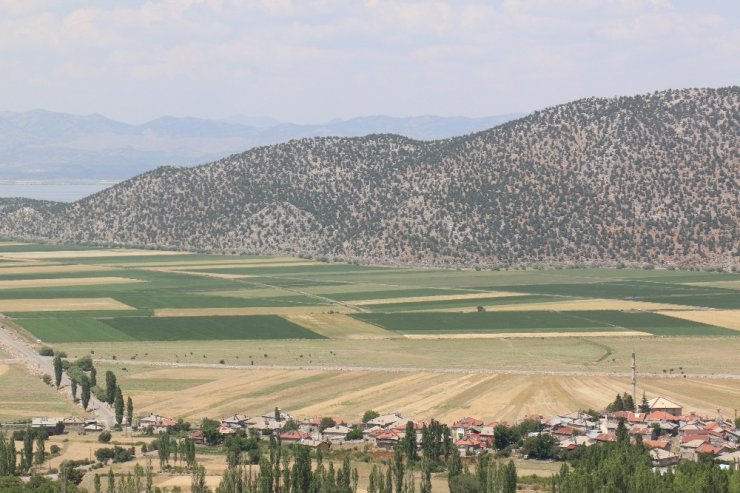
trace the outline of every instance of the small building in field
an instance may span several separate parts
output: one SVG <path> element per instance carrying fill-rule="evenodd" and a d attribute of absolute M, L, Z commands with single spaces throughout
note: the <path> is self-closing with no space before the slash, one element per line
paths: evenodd
<path fill-rule="evenodd" d="M 60 433 L 64 431 L 64 419 L 60 417 L 36 417 L 32 418 L 31 427 L 35 429 L 45 429 L 49 435 Z"/>
<path fill-rule="evenodd" d="M 347 436 L 351 429 L 346 426 L 340 425 L 330 427 L 323 430 L 322 435 L 325 440 L 330 441 L 341 441 L 345 440 Z"/>
<path fill-rule="evenodd" d="M 151 413 L 151 414 L 139 420 L 139 427 L 144 429 L 151 428 L 154 433 L 164 433 L 173 430 L 176 425 L 175 421 L 169 418 Z"/>

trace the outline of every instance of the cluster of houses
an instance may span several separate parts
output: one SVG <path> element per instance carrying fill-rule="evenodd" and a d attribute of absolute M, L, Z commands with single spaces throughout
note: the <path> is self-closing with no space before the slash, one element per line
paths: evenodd
<path fill-rule="evenodd" d="M 718 462 L 740 468 L 740 430 L 720 416 L 710 418 L 691 413 L 685 415 L 681 406 L 663 397 L 657 397 L 648 402 L 649 412 L 604 412 L 598 418 L 580 411 L 569 414 L 552 416 L 525 416 L 525 420 L 537 420 L 540 424 L 540 430 L 530 435 L 548 434 L 555 438 L 558 447 L 565 452 L 603 442 L 617 441 L 617 429 L 622 422 L 632 442 L 640 441 L 649 447 L 654 467 L 670 467 L 682 460 L 698 460 L 704 454 L 714 457 Z M 298 443 L 315 449 L 344 448 L 369 445 L 378 449 L 391 450 L 398 445 L 405 436 L 409 419 L 398 413 L 380 415 L 356 427 L 351 427 L 339 417 L 315 417 L 299 420 L 279 409 L 257 417 L 235 414 L 221 419 L 218 431 L 224 437 L 235 435 L 241 431 L 255 430 L 263 434 L 270 433 L 280 437 L 282 443 Z M 451 436 L 461 455 L 471 456 L 493 448 L 497 427 L 507 422 L 486 422 L 472 417 L 464 417 L 450 426 Z M 74 417 L 66 418 L 35 418 L 31 426 L 51 428 L 62 422 L 66 431 L 95 432 L 104 429 L 97 422 Z M 139 429 L 150 429 L 155 432 L 173 431 L 177 424 L 173 419 L 152 414 L 139 420 Z M 205 443 L 205 438 L 201 430 L 195 429 L 188 436 L 197 443 Z M 425 423 L 413 421 L 419 445 Z"/>
<path fill-rule="evenodd" d="M 662 397 L 657 397 L 648 402 L 649 412 L 635 412 L 623 411 L 603 413 L 597 418 L 580 411 L 565 415 L 549 416 L 528 416 L 524 419 L 537 420 L 541 425 L 541 430 L 531 435 L 549 434 L 555 438 L 561 450 L 571 451 L 579 447 L 587 447 L 599 443 L 617 441 L 617 428 L 623 423 L 632 442 L 640 441 L 649 448 L 654 467 L 671 467 L 682 460 L 698 461 L 702 454 L 714 457 L 718 462 L 740 467 L 740 429 L 736 429 L 733 423 L 719 416 L 712 418 L 700 416 L 695 413 L 684 414 L 680 405 Z M 496 427 L 501 424 L 497 422 L 486 424 L 474 418 L 464 418 L 453 425 L 452 429 L 462 454 L 475 454 L 492 447 Z"/>

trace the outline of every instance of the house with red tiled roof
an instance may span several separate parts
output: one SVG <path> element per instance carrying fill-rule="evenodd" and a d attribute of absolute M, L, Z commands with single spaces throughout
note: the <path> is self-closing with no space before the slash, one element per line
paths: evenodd
<path fill-rule="evenodd" d="M 595 439 L 596 441 L 601 443 L 610 442 L 616 442 L 618 437 L 614 434 L 610 433 L 600 433 L 596 435 Z"/>
<path fill-rule="evenodd" d="M 468 436 L 455 442 L 456 447 L 462 456 L 466 456 L 473 455 L 479 452 L 483 447 L 479 436 L 472 434 Z"/>
<path fill-rule="evenodd" d="M 571 427 L 567 426 L 561 426 L 551 431 L 552 436 L 553 434 L 557 438 L 568 437 L 573 436 L 577 434 L 577 430 Z"/>
<path fill-rule="evenodd" d="M 652 449 L 656 448 L 661 449 L 668 450 L 670 447 L 670 442 L 667 440 L 643 440 L 642 444 Z"/>
<path fill-rule="evenodd" d="M 455 438 L 459 439 L 463 439 L 471 428 L 474 427 L 480 428 L 484 425 L 483 421 L 475 418 L 469 417 L 464 417 L 453 424 L 451 428 L 452 433 Z"/>
<path fill-rule="evenodd" d="M 402 435 L 395 431 L 385 431 L 383 430 L 370 436 L 375 439 L 376 447 L 387 450 L 393 450 L 397 446 L 401 439 Z"/>
<path fill-rule="evenodd" d="M 176 426 L 176 422 L 172 419 L 151 413 L 150 415 L 140 419 L 139 423 L 139 427 L 144 429 L 151 428 L 155 433 L 171 431 Z"/>
<path fill-rule="evenodd" d="M 285 443 L 296 443 L 302 440 L 311 438 L 311 435 L 309 433 L 298 430 L 292 430 L 280 434 L 279 436 L 281 441 Z"/>
<path fill-rule="evenodd" d="M 705 443 L 696 448 L 696 452 L 697 456 L 700 454 L 709 454 L 715 456 L 719 455 L 729 450 L 722 446 L 716 446 L 706 443 Z"/>
<path fill-rule="evenodd" d="M 638 425 L 631 427 L 628 433 L 633 439 L 637 439 L 638 435 L 643 441 L 647 440 L 651 440 L 655 438 L 654 431 L 651 427 L 642 425 Z"/>

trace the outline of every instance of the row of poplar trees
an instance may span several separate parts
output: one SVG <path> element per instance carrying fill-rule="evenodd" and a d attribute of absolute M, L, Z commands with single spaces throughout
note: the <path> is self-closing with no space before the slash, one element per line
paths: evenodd
<path fill-rule="evenodd" d="M 43 463 L 46 459 L 46 451 L 45 444 L 47 436 L 44 430 L 34 430 L 29 427 L 23 432 L 23 448 L 19 451 L 16 450 L 14 439 L 12 435 L 6 438 L 5 433 L 0 433 L 0 476 L 8 476 L 29 474 L 31 466 Z M 34 452 L 34 443 L 35 441 L 36 447 Z"/>
<path fill-rule="evenodd" d="M 62 378 L 65 367 L 70 381 L 72 395 L 74 400 L 78 401 L 77 392 L 80 386 L 81 394 L 79 398 L 84 409 L 88 409 L 91 393 L 98 385 L 97 380 L 97 370 L 89 356 L 82 357 L 71 363 L 63 360 L 60 355 L 56 355 L 53 361 L 54 371 L 54 381 L 57 388 L 61 386 Z M 117 383 L 116 375 L 111 371 L 107 371 L 105 375 L 105 386 L 96 394 L 105 402 L 113 406 L 116 422 L 121 425 L 125 413 L 128 424 L 132 425 L 134 409 L 132 398 L 128 396 L 124 406 L 124 400 L 121 388 Z"/>

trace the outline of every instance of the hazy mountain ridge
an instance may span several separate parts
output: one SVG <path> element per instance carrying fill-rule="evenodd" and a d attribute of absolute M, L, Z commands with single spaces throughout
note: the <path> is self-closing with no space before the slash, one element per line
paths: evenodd
<path fill-rule="evenodd" d="M 275 122 L 267 118 L 233 117 L 225 121 L 196 118 L 164 116 L 140 125 L 132 125 L 116 121 L 97 114 L 83 116 L 37 110 L 20 113 L 0 112 L 0 176 L 4 179 L 123 179 L 163 165 L 194 165 L 257 146 L 274 144 L 298 138 L 335 135 L 344 136 L 359 136 L 375 133 L 396 133 L 423 140 L 451 137 L 485 129 L 521 116 L 516 114 L 482 118 L 440 117 L 431 116 L 402 118 L 375 116 L 333 121 L 323 124 L 301 125 Z M 248 125 L 238 122 L 249 122 L 255 125 Z"/>
<path fill-rule="evenodd" d="M 591 98 L 557 106 L 473 135 L 426 143 L 394 135 L 372 135 L 360 138 L 314 138 L 254 149 L 196 168 L 161 168 L 127 181 L 74 204 L 58 207 L 0 206 L 0 235 L 110 244 L 145 245 L 239 252 L 274 252 L 386 262 L 404 262 L 446 265 L 492 265 L 645 262 L 664 265 L 687 264 L 738 265 L 738 170 L 740 166 L 740 87 L 717 89 L 667 91 L 641 96 L 606 99 Z"/>

